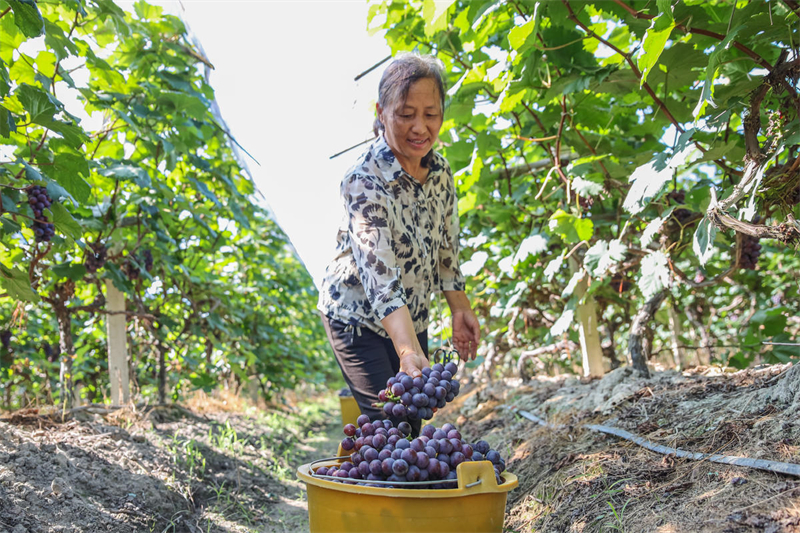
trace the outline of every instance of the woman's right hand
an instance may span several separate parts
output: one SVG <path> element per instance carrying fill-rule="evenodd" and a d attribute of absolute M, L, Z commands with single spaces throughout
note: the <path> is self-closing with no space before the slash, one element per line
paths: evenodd
<path fill-rule="evenodd" d="M 415 352 L 410 352 L 406 354 L 399 355 L 400 363 L 400 370 L 404 372 L 413 378 L 421 376 L 422 374 L 421 370 L 428 365 L 428 361 L 425 356 Z"/>

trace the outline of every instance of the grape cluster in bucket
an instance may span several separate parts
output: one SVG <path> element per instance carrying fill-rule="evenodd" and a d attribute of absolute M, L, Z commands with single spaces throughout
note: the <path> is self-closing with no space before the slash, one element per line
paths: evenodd
<path fill-rule="evenodd" d="M 438 429 L 433 424 L 423 426 L 419 437 L 411 439 L 411 425 L 407 422 L 402 422 L 395 428 L 390 420 L 370 420 L 368 416 L 362 414 L 357 421 L 358 426 L 351 424 L 345 425 L 343 430 L 346 437 L 341 442 L 341 448 L 347 452 L 352 452 L 348 460 L 334 466 L 318 468 L 313 475 L 325 476 L 344 483 L 359 483 L 377 487 L 387 487 L 382 482 L 394 483 L 391 487 L 434 489 L 454 488 L 457 482 L 456 467 L 463 462 L 488 460 L 492 463 L 498 484 L 502 483 L 501 474 L 505 469 L 505 462 L 497 451 L 492 449 L 486 441 L 480 440 L 474 444 L 464 441 L 459 431 L 451 424 L 447 423 Z M 429 482 L 437 482 L 410 486 L 407 482 Z"/>
<path fill-rule="evenodd" d="M 386 389 L 379 392 L 379 402 L 375 405 L 383 408 L 384 413 L 388 416 L 398 418 L 408 418 L 412 420 L 428 420 L 432 418 L 436 410 L 443 407 L 454 399 L 460 389 L 460 384 L 454 377 L 458 369 L 457 365 L 453 362 L 449 362 L 445 365 L 437 363 L 430 367 L 423 368 L 421 376 L 414 378 L 401 371 L 394 377 L 389 378 Z"/>

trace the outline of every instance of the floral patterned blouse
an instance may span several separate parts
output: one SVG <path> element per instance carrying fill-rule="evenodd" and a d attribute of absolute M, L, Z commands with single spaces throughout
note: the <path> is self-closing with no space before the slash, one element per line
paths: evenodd
<path fill-rule="evenodd" d="M 384 337 L 389 337 L 380 321 L 401 306 L 407 305 L 417 334 L 426 330 L 429 323 L 430 294 L 434 291 L 463 291 L 466 285 L 458 263 L 458 224 L 453 176 L 446 160 L 435 151 L 425 184 L 421 184 L 403 170 L 384 138 L 380 136 L 348 171 L 339 188 L 346 213 L 338 232 L 336 256 L 327 267 L 321 288 L 318 309 L 327 316 L 357 326 L 366 327 Z"/>

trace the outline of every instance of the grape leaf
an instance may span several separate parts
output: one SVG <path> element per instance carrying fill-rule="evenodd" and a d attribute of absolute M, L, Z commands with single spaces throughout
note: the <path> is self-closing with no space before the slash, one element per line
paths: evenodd
<path fill-rule="evenodd" d="M 27 272 L 17 269 L 10 269 L 0 264 L 0 286 L 13 298 L 17 300 L 26 301 L 35 303 L 39 301 L 39 297 L 33 289 Z"/>
<path fill-rule="evenodd" d="M 44 20 L 34 0 L 6 0 L 14 13 L 14 22 L 24 35 L 31 38 L 40 36 L 44 31 Z"/>
<path fill-rule="evenodd" d="M 568 330 L 574 319 L 574 304 L 571 299 L 570 302 L 564 310 L 561 316 L 556 321 L 550 329 L 550 334 L 554 337 L 560 336 Z"/>
<path fill-rule="evenodd" d="M 53 215 L 53 219 L 52 221 L 59 231 L 75 240 L 79 240 L 83 234 L 83 230 L 77 222 L 62 204 L 58 202 L 54 202 L 51 206 L 50 209 Z"/>
<path fill-rule="evenodd" d="M 717 228 L 706 216 L 698 225 L 694 235 L 693 244 L 693 250 L 702 265 L 705 265 L 714 254 L 715 246 L 714 242 L 717 234 Z"/>
<path fill-rule="evenodd" d="M 573 244 L 582 241 L 591 239 L 593 232 L 593 224 L 591 220 L 579 218 L 564 211 L 559 209 L 550 217 L 549 226 L 550 230 L 555 233 L 560 235 L 565 242 Z"/>
<path fill-rule="evenodd" d="M 642 292 L 645 299 L 649 299 L 654 295 L 669 286 L 669 279 L 670 273 L 667 256 L 662 251 L 657 251 L 649 254 L 642 259 L 641 264 L 641 275 L 638 282 L 638 286 Z"/>

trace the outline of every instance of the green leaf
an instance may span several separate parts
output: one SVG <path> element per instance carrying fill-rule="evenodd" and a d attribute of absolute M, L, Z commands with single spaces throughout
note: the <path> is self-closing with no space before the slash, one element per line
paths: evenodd
<path fill-rule="evenodd" d="M 703 113 L 707 104 L 716 107 L 716 105 L 713 101 L 714 81 L 716 79 L 717 71 L 722 61 L 722 52 L 728 49 L 736 36 L 736 34 L 744 28 L 747 24 L 743 24 L 733 28 L 720 43 L 716 44 L 714 50 L 709 56 L 705 77 L 700 99 L 693 112 L 694 119 L 699 118 Z"/>
<path fill-rule="evenodd" d="M 21 226 L 16 222 L 10 219 L 0 216 L 0 224 L 2 224 L 2 229 L 4 234 L 9 235 L 15 234 L 21 230 Z"/>
<path fill-rule="evenodd" d="M 14 119 L 12 114 L 4 107 L 0 106 L 0 137 L 9 138 L 11 132 L 16 132 L 16 123 Z"/>
<path fill-rule="evenodd" d="M 86 269 L 84 265 L 79 263 L 64 263 L 52 266 L 50 270 L 56 277 L 56 279 L 69 279 L 73 281 L 80 281 L 86 274 Z"/>
<path fill-rule="evenodd" d="M 556 321 L 550 329 L 551 336 L 555 337 L 559 337 L 569 329 L 574 319 L 574 302 L 571 300 L 560 317 Z"/>
<path fill-rule="evenodd" d="M 593 232 L 593 224 L 591 220 L 579 218 L 560 209 L 550 216 L 549 227 L 552 232 L 560 235 L 565 242 L 572 244 L 582 241 L 591 239 Z"/>
<path fill-rule="evenodd" d="M 572 182 L 572 188 L 580 195 L 586 197 L 599 195 L 603 190 L 603 185 L 590 180 L 579 177 L 576 177 Z"/>
<path fill-rule="evenodd" d="M 584 267 L 595 277 L 601 277 L 605 275 L 611 267 L 621 262 L 625 259 L 628 250 L 627 246 L 617 239 L 610 241 L 599 241 L 592 246 L 586 253 L 584 259 Z"/>
<path fill-rule="evenodd" d="M 511 47 L 515 50 L 520 51 L 528 38 L 532 35 L 535 40 L 534 30 L 538 24 L 538 18 L 532 17 L 524 24 L 520 26 L 516 26 L 511 29 L 508 34 L 508 40 Z M 536 8 L 538 9 L 539 4 L 537 1 Z"/>
<path fill-rule="evenodd" d="M 698 225 L 694 235 L 693 244 L 693 250 L 702 265 L 705 265 L 713 255 L 715 250 L 715 246 L 714 242 L 716 238 L 717 231 L 716 227 L 706 216 Z"/>
<path fill-rule="evenodd" d="M 59 231 L 75 240 L 79 240 L 83 234 L 83 230 L 77 222 L 62 204 L 58 202 L 54 202 L 51 206 L 50 209 L 53 214 L 53 222 L 55 226 Z"/>
<path fill-rule="evenodd" d="M 632 184 L 624 201 L 623 208 L 634 215 L 643 211 L 658 194 L 666 183 L 671 180 L 676 169 L 684 164 L 690 153 L 695 149 L 690 145 L 667 159 L 666 154 L 659 154 L 649 162 L 638 167 L 629 178 Z M 687 131 L 685 136 L 687 144 L 691 134 Z M 680 144 L 676 149 L 680 148 Z"/>
<path fill-rule="evenodd" d="M 423 18 L 425 22 L 425 35 L 430 36 L 437 32 L 447 28 L 448 20 L 447 13 L 449 9 L 455 2 L 455 0 L 441 0 L 437 1 L 431 0 L 424 0 L 423 5 Z"/>
<path fill-rule="evenodd" d="M 44 20 L 34 0 L 6 0 L 14 13 L 14 22 L 24 35 L 31 38 L 40 36 L 44 31 Z"/>
<path fill-rule="evenodd" d="M 31 117 L 32 122 L 39 124 L 43 121 L 51 121 L 58 109 L 49 94 L 41 89 L 28 84 L 21 84 L 15 93 L 26 110 Z"/>
<path fill-rule="evenodd" d="M 119 180 L 131 180 L 140 187 L 147 188 L 151 186 L 151 179 L 149 173 L 140 167 L 128 164 L 118 164 L 98 171 L 99 174 Z"/>
<path fill-rule="evenodd" d="M 41 119 L 38 123 L 54 132 L 58 133 L 71 148 L 79 148 L 82 144 L 88 140 L 88 136 L 81 127 L 73 123 L 57 120 L 51 120 Z"/>
<path fill-rule="evenodd" d="M 0 58 L 0 97 L 4 97 L 7 96 L 10 90 L 10 81 L 9 73 L 7 69 L 4 61 Z"/>
<path fill-rule="evenodd" d="M 645 299 L 649 299 L 660 291 L 669 286 L 669 281 L 670 273 L 667 256 L 662 251 L 657 251 L 649 254 L 642 259 L 640 266 L 641 275 L 638 282 L 638 286 L 642 292 Z"/>
<path fill-rule="evenodd" d="M 39 297 L 33 289 L 27 272 L 17 269 L 10 269 L 0 264 L 0 286 L 13 298 L 17 300 L 25 301 L 34 303 L 39 302 Z"/>
<path fill-rule="evenodd" d="M 50 177 L 59 183 L 79 204 L 83 204 L 87 202 L 91 195 L 91 186 L 80 176 L 88 174 L 88 166 L 86 160 L 81 156 L 70 153 L 60 153 L 55 155 L 52 166 L 49 170 Z"/>
<path fill-rule="evenodd" d="M 586 275 L 586 272 L 582 270 L 578 270 L 578 271 L 574 273 L 567 285 L 564 289 L 561 294 L 561 299 L 565 300 L 571 297 L 575 289 L 580 281 L 583 280 Z"/>
<path fill-rule="evenodd" d="M 525 260 L 530 256 L 535 256 L 547 250 L 548 241 L 546 235 L 534 234 L 523 240 L 518 249 L 514 257 L 512 265 L 514 265 Z"/>
<path fill-rule="evenodd" d="M 642 74 L 640 82 L 640 88 L 645 83 L 648 75 L 657 62 L 675 26 L 674 21 L 665 28 L 659 31 L 655 29 L 656 21 L 654 21 L 653 26 L 646 33 L 643 44 L 643 54 L 639 56 L 637 64 Z"/>
<path fill-rule="evenodd" d="M 664 222 L 668 219 L 675 207 L 671 206 L 661 215 L 652 220 L 645 229 L 641 238 L 641 247 L 645 248 L 649 246 L 655 236 L 661 228 Z"/>
<path fill-rule="evenodd" d="M 544 271 L 544 275 L 546 280 L 550 282 L 563 265 L 567 251 L 565 249 L 562 254 L 558 257 L 549 262 Z"/>

